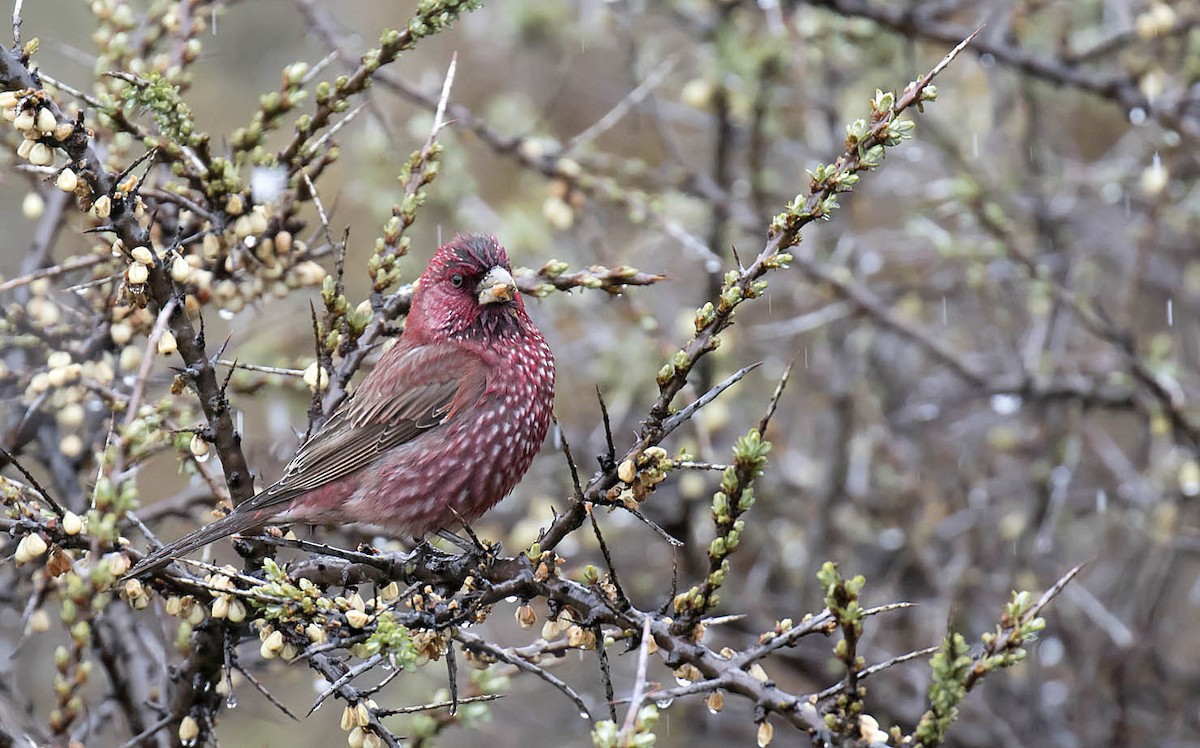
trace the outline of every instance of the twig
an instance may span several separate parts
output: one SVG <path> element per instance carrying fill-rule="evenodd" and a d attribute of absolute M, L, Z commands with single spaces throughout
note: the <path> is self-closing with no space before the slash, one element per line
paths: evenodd
<path fill-rule="evenodd" d="M 645 694 L 646 678 L 650 643 L 652 635 L 650 617 L 645 617 L 643 622 L 639 652 L 633 692 L 621 731 L 622 735 L 627 737 L 631 735 Z"/>
<path fill-rule="evenodd" d="M 462 629 L 455 629 L 453 636 L 467 648 L 480 651 L 496 659 L 514 666 L 521 670 L 532 673 L 564 694 L 575 704 L 581 715 L 590 722 L 594 720 L 586 703 L 579 694 L 566 683 L 543 668 L 519 656 L 511 654 L 506 650 Z"/>
<path fill-rule="evenodd" d="M 637 86 L 596 122 L 569 140 L 563 148 L 564 155 L 577 150 L 595 139 L 616 125 L 632 108 L 638 104 L 672 72 L 678 63 L 681 55 L 675 54 L 662 63 L 654 70 Z"/>
<path fill-rule="evenodd" d="M 318 696 L 310 710 L 306 713 L 306 717 L 310 716 L 331 696 L 356 677 L 367 672 L 384 661 L 384 653 L 377 653 L 369 658 L 346 670 L 346 672 L 334 681 L 324 690 Z"/>

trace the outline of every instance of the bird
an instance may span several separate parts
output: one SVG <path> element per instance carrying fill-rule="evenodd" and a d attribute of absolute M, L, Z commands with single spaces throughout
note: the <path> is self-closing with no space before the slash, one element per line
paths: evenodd
<path fill-rule="evenodd" d="M 364 521 L 413 538 L 478 518 L 507 495 L 527 471 L 544 440 L 552 417 L 556 367 L 551 349 L 528 314 L 514 280 L 506 251 L 493 235 L 459 235 L 437 250 L 415 285 L 403 333 L 354 392 L 298 450 L 279 480 L 235 507 L 230 514 L 148 554 L 128 571 L 124 578 L 140 577 L 219 539 L 274 523 L 339 524 Z"/>

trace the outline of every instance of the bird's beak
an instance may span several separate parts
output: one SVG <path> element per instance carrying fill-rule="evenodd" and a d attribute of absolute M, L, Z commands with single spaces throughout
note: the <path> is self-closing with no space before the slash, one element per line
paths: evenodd
<path fill-rule="evenodd" d="M 477 288 L 478 294 L 478 301 L 480 305 L 509 302 L 516 296 L 517 290 L 513 277 L 507 270 L 499 266 L 490 269 L 480 282 Z"/>

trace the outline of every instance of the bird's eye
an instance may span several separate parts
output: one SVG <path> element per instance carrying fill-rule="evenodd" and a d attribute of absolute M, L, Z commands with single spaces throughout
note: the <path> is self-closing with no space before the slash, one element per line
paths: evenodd
<path fill-rule="evenodd" d="M 461 288 L 464 283 L 464 279 L 463 275 L 459 274 L 454 274 L 451 278 L 452 285 L 456 288 Z"/>

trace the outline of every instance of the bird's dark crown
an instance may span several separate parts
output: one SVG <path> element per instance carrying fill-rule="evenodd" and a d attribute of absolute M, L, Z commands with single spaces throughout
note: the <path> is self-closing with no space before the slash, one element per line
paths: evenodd
<path fill-rule="evenodd" d="M 493 267 L 499 266 L 509 270 L 510 266 L 506 251 L 493 236 L 472 234 L 458 236 L 440 250 L 435 260 L 441 259 L 439 264 L 448 269 L 453 268 L 457 271 L 468 271 L 482 274 Z"/>

